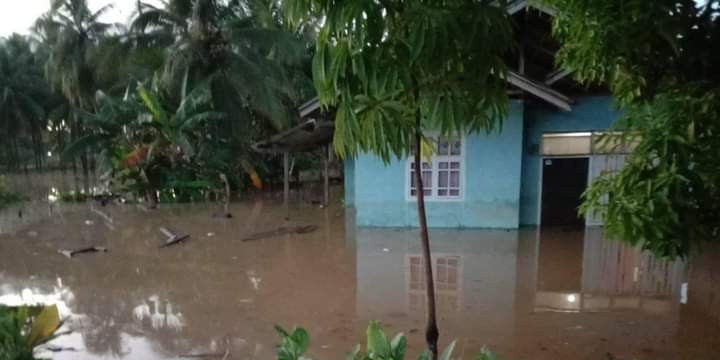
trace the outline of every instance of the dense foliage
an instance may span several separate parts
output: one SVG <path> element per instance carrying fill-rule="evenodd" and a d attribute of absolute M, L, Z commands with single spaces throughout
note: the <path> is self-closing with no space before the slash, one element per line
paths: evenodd
<path fill-rule="evenodd" d="M 379 324 L 371 320 L 366 332 L 366 349 L 364 352 L 359 344 L 347 355 L 346 360 L 404 360 L 406 356 L 406 338 L 401 332 L 391 339 L 387 337 Z M 310 336 L 304 328 L 296 327 L 290 332 L 276 325 L 276 329 L 282 340 L 277 347 L 277 360 L 295 360 L 310 359 L 305 356 L 310 344 Z M 498 360 L 497 355 L 491 351 L 483 348 L 480 354 L 473 359 L 477 360 Z M 456 341 L 452 341 L 447 347 L 438 360 L 451 360 Z M 426 349 L 415 358 L 419 360 L 429 360 L 430 352 Z"/>
<path fill-rule="evenodd" d="M 273 1 L 171 0 L 158 7 L 141 1 L 136 3 L 136 11 L 127 25 L 102 22 L 111 4 L 92 11 L 85 0 L 51 0 L 49 10 L 36 21 L 31 37 L 15 35 L 0 42 L 0 84 L 5 94 L 0 103 L 0 135 L 3 139 L 0 163 L 10 170 L 32 167 L 40 169 L 50 160 L 52 166 L 69 167 L 88 178 L 92 172 L 111 182 L 114 190 L 160 193 L 161 200 L 189 200 L 229 180 L 233 187 L 260 186 L 258 172 L 273 176 L 262 163 L 274 160 L 252 153 L 250 144 L 298 122 L 296 106 L 314 95 L 309 74 L 311 47 L 307 39 L 312 32 L 288 32 L 276 5 Z"/>
<path fill-rule="evenodd" d="M 318 18 L 325 18 L 318 35 L 313 67 L 314 81 L 322 104 L 337 107 L 335 146 L 340 156 L 353 156 L 359 151 L 372 151 L 387 161 L 393 156 L 403 157 L 412 151 L 416 132 L 435 128 L 447 134 L 467 131 L 490 130 L 497 128 L 506 111 L 507 101 L 503 76 L 506 72 L 503 56 L 511 44 L 510 22 L 503 6 L 504 1 L 411 1 L 399 2 L 377 1 L 356 2 L 297 0 L 282 2 L 289 17 L 297 26 Z"/>
<path fill-rule="evenodd" d="M 43 75 L 43 66 L 42 59 L 32 52 L 30 43 L 25 37 L 14 35 L 8 38 L 0 40 L 0 90 L 2 94 L 0 98 L 0 138 L 4 140 L 0 145 L 0 163 L 4 163 L 9 168 L 17 169 L 24 163 L 32 161 L 36 167 L 41 167 L 45 154 L 42 138 L 47 121 L 46 111 L 49 104 L 50 91 Z"/>
<path fill-rule="evenodd" d="M 716 154 L 720 145 L 719 118 L 720 75 L 714 67 L 720 60 L 720 9 L 717 1 L 671 0 L 647 1 L 635 0 L 547 0 L 559 9 L 554 25 L 554 33 L 563 44 L 559 54 L 560 65 L 575 72 L 576 79 L 588 83 L 606 83 L 623 107 L 623 114 L 616 126 L 625 132 L 626 142 L 637 145 L 620 172 L 607 174 L 592 185 L 585 195 L 584 210 L 596 209 L 603 218 L 610 234 L 646 248 L 661 256 L 683 257 L 700 247 L 703 242 L 717 240 L 720 230 L 720 188 L 720 159 Z"/>

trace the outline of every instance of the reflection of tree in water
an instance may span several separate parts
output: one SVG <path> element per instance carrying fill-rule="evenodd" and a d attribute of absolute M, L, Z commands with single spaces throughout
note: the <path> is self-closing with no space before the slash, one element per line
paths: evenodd
<path fill-rule="evenodd" d="M 112 319 L 106 320 L 95 318 L 91 318 L 89 327 L 82 332 L 82 337 L 87 351 L 94 354 L 103 355 L 109 354 L 115 357 L 123 357 L 130 352 L 123 348 L 122 327 Z"/>

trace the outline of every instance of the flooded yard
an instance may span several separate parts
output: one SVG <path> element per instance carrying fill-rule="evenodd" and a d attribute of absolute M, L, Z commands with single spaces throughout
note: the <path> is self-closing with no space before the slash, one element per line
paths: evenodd
<path fill-rule="evenodd" d="M 0 211 L 0 304 L 57 303 L 71 333 L 58 339 L 53 344 L 77 350 L 46 354 L 53 359 L 175 359 L 194 354 L 229 354 L 232 359 L 272 359 L 278 339 L 272 326 L 304 325 L 311 333 L 311 358 L 338 359 L 363 339 L 368 320 L 380 320 L 388 333 L 407 333 L 412 357 L 419 352 L 423 344 L 424 308 L 424 284 L 420 246 L 415 229 L 357 228 L 351 211 L 338 206 L 295 205 L 289 210 L 291 224 L 317 226 L 317 230 L 302 234 L 282 234 L 251 241 L 241 241 L 252 234 L 272 230 L 286 223 L 283 205 L 273 200 L 257 198 L 231 204 L 232 219 L 213 218 L 217 204 L 165 205 L 151 212 L 130 204 L 63 204 L 37 200 Z M 576 230 L 535 228 L 516 231 L 492 230 L 431 230 L 442 344 L 457 338 L 456 355 L 469 360 L 485 345 L 509 359 L 548 360 L 577 359 L 620 360 L 713 359 L 720 350 L 720 312 L 716 300 L 718 292 L 717 251 L 712 249 L 687 263 L 661 261 L 638 250 L 604 239 L 601 227 Z M 166 238 L 160 227 L 191 236 L 186 242 L 160 249 Z M 103 246 L 109 251 L 65 257 L 57 251 L 88 246 Z"/>

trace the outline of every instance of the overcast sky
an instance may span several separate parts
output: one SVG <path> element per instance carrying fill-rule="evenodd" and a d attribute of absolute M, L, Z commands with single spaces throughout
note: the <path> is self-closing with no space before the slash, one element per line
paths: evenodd
<path fill-rule="evenodd" d="M 0 36 L 5 37 L 15 32 L 23 34 L 29 33 L 29 29 L 37 18 L 42 14 L 48 11 L 50 5 L 50 0 L 0 0 Z M 114 3 L 114 8 L 102 18 L 102 21 L 109 22 L 116 22 L 125 23 L 133 10 L 137 0 L 88 0 L 91 10 L 96 10 L 109 3 Z"/>

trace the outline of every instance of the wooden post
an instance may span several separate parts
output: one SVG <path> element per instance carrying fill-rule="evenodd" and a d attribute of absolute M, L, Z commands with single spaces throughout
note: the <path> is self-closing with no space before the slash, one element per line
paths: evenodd
<path fill-rule="evenodd" d="M 283 204 L 284 204 L 286 214 L 286 218 L 289 217 L 289 194 L 290 190 L 289 185 L 289 153 L 284 151 L 283 156 L 284 182 Z"/>
<path fill-rule="evenodd" d="M 323 204 L 326 208 L 329 204 L 329 165 L 331 153 L 331 147 L 326 145 L 326 152 L 324 160 L 324 199 Z"/>

